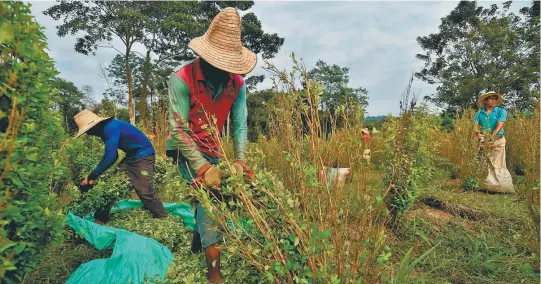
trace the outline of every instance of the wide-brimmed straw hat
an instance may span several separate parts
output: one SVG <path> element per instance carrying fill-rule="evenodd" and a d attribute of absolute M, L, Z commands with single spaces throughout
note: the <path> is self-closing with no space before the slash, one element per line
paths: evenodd
<path fill-rule="evenodd" d="M 81 135 L 85 133 L 93 127 L 99 123 L 105 120 L 111 119 L 114 117 L 100 117 L 91 111 L 87 109 L 85 109 L 74 116 L 75 123 L 76 123 L 79 129 L 79 130 L 74 139 L 78 138 Z"/>
<path fill-rule="evenodd" d="M 212 21 L 208 29 L 204 35 L 191 40 L 188 46 L 198 55 L 211 65 L 217 68 L 233 74 L 247 74 L 255 68 L 257 61 L 256 54 L 242 45 L 241 38 L 241 28 L 242 28 L 240 16 L 235 8 L 228 7 L 222 10 Z"/>
<path fill-rule="evenodd" d="M 498 98 L 496 104 L 497 105 L 501 104 L 503 101 L 503 96 L 497 92 L 491 91 L 489 92 L 488 92 L 479 97 L 477 104 L 480 110 L 481 109 L 483 108 L 485 99 L 492 96 L 497 96 Z"/>

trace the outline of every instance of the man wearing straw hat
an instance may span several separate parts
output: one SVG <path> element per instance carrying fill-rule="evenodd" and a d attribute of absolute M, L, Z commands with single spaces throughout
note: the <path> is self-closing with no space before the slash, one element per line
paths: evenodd
<path fill-rule="evenodd" d="M 157 218 L 162 218 L 168 216 L 162 203 L 158 198 L 152 187 L 152 177 L 154 172 L 155 152 L 151 143 L 144 133 L 131 124 L 126 122 L 109 117 L 104 118 L 100 117 L 88 110 L 83 110 L 73 117 L 79 129 L 78 134 L 74 137 L 77 138 L 85 133 L 98 137 L 105 143 L 105 152 L 98 166 L 81 182 L 80 186 L 86 186 L 93 185 L 98 177 L 115 163 L 118 158 L 118 149 L 122 150 L 127 154 L 118 167 L 126 170 L 138 196 L 145 208 L 149 210 Z"/>
<path fill-rule="evenodd" d="M 503 100 L 502 95 L 496 92 L 491 91 L 484 94 L 479 98 L 477 103 L 480 110 L 475 114 L 474 121 L 474 130 L 478 139 L 487 145 L 483 147 L 488 150 L 489 173 L 486 179 L 485 186 L 487 190 L 491 191 L 507 193 L 514 193 L 514 188 L 511 175 L 506 166 L 505 144 L 506 144 L 503 127 L 507 117 L 507 113 L 503 108 L 497 107 Z"/>
<path fill-rule="evenodd" d="M 168 84 L 169 90 L 169 115 L 171 138 L 168 142 L 168 150 L 178 149 L 180 171 L 184 178 L 193 184 L 200 184 L 208 189 L 219 188 L 221 181 L 220 171 L 215 167 L 219 162 L 219 140 L 217 135 L 222 129 L 229 115 L 235 155 L 231 170 L 233 174 L 249 173 L 244 162 L 247 139 L 247 120 L 246 87 L 240 74 L 248 74 L 256 65 L 256 55 L 241 44 L 241 21 L 238 12 L 233 8 L 225 8 L 213 19 L 207 31 L 203 36 L 192 39 L 188 46 L 199 56 L 195 59 L 186 63 L 170 76 Z M 222 281 L 220 270 L 220 252 L 217 245 L 221 240 L 221 234 L 216 228 L 220 226 L 210 219 L 203 206 L 196 203 L 194 234 L 192 244 L 192 253 L 204 250 L 207 261 L 209 281 Z"/>

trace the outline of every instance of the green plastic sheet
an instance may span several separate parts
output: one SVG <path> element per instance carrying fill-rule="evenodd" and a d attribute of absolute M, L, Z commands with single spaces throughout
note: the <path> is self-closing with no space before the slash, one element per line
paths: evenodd
<path fill-rule="evenodd" d="M 96 259 L 81 265 L 67 280 L 66 284 L 91 283 L 143 283 L 147 279 L 153 278 L 164 279 L 167 268 L 173 261 L 173 253 L 166 247 L 154 240 L 126 230 L 100 225 L 93 222 L 93 216 L 78 217 L 69 211 L 67 218 L 67 224 L 77 232 L 81 232 L 85 239 L 98 250 L 113 249 L 112 257 L 105 259 Z M 182 203 L 164 203 L 165 209 L 172 215 L 180 217 L 189 228 L 193 230 L 194 220 L 194 214 L 188 204 Z M 123 200 L 111 211 L 139 208 L 144 208 L 140 200 Z"/>

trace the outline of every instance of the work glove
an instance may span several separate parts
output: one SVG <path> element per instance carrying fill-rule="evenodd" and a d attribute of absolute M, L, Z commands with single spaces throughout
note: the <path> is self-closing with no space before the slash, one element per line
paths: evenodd
<path fill-rule="evenodd" d="M 232 165 L 232 173 L 233 175 L 237 175 L 241 174 L 246 173 L 247 177 L 251 179 L 254 177 L 254 173 L 248 169 L 244 161 L 238 160 L 236 160 Z"/>
<path fill-rule="evenodd" d="M 231 166 L 232 170 L 232 172 L 231 170 L 232 175 L 238 175 L 244 173 L 244 167 L 239 162 L 235 161 Z"/>
<path fill-rule="evenodd" d="M 207 164 L 203 165 L 197 172 L 198 179 L 200 179 L 203 185 L 204 186 L 208 188 L 216 187 L 220 187 L 221 183 L 221 177 L 222 175 L 220 170 L 208 162 Z"/>

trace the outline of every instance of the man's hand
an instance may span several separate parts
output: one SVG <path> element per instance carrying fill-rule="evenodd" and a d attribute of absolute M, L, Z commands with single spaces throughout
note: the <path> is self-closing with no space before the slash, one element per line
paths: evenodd
<path fill-rule="evenodd" d="M 198 177 L 201 177 L 203 185 L 208 188 L 216 187 L 220 187 L 221 183 L 221 173 L 219 169 L 209 163 L 206 163 L 202 168 L 198 170 Z"/>
<path fill-rule="evenodd" d="M 80 186 L 84 186 L 93 185 L 95 184 L 95 180 L 89 180 L 88 177 L 89 176 L 85 177 L 81 183 L 80 182 Z"/>
<path fill-rule="evenodd" d="M 483 136 L 484 137 L 481 133 L 477 133 L 477 136 L 478 140 L 483 140 Z"/>
<path fill-rule="evenodd" d="M 231 166 L 232 170 L 232 174 L 235 175 L 242 175 L 244 173 L 244 169 L 243 165 L 242 165 L 238 162 L 234 162 Z"/>
<path fill-rule="evenodd" d="M 252 179 L 254 177 L 254 173 L 248 169 L 244 161 L 238 160 L 236 160 L 231 166 L 233 171 L 232 174 L 235 175 L 242 175 L 243 173 L 247 173 L 246 174 L 249 179 Z"/>

